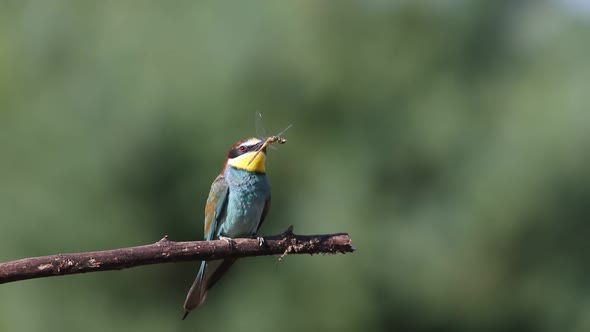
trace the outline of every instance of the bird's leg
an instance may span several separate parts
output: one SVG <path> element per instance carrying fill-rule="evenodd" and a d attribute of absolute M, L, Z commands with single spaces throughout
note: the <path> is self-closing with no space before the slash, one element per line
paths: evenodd
<path fill-rule="evenodd" d="M 232 238 L 223 236 L 219 236 L 219 239 L 224 241 L 229 245 L 232 250 L 236 248 L 236 246 L 235 242 Z"/>

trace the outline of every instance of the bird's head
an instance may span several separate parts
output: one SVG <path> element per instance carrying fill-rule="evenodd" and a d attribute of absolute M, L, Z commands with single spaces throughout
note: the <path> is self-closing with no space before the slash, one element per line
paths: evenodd
<path fill-rule="evenodd" d="M 255 173 L 265 173 L 266 152 L 266 148 L 268 144 L 267 139 L 249 138 L 237 142 L 231 147 L 228 153 L 227 162 L 226 164 L 234 168 Z"/>

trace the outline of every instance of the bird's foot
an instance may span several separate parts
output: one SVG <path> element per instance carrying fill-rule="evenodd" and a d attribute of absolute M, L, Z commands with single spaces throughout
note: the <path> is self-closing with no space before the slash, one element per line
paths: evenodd
<path fill-rule="evenodd" d="M 231 249 L 235 249 L 236 245 L 234 240 L 232 238 L 223 236 L 219 236 L 219 239 L 225 241 L 229 245 Z"/>
<path fill-rule="evenodd" d="M 268 246 L 268 244 L 264 238 L 264 237 L 256 235 L 252 236 L 255 238 L 256 238 L 260 247 L 264 247 Z"/>

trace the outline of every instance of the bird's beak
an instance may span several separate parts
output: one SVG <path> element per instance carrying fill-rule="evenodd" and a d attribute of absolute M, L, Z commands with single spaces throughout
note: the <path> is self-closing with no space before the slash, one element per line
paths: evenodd
<path fill-rule="evenodd" d="M 283 138 L 279 136 L 271 136 L 269 137 L 268 137 L 264 140 L 256 144 L 256 152 L 249 162 L 248 161 L 248 165 L 253 161 L 260 152 L 266 153 L 266 147 L 271 144 L 275 142 L 279 142 L 277 143 L 282 144 L 286 143 L 286 139 Z"/>
<path fill-rule="evenodd" d="M 266 152 L 266 147 L 270 144 L 268 138 L 266 139 L 261 141 L 254 146 L 257 153 L 261 151 L 264 152 Z"/>

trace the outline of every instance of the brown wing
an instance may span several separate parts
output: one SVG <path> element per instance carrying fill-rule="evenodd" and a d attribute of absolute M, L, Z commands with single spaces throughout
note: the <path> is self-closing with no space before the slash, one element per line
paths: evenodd
<path fill-rule="evenodd" d="M 204 236 L 206 240 L 213 240 L 218 230 L 218 221 L 222 218 L 222 214 L 224 214 L 227 201 L 228 189 L 229 187 L 222 174 L 213 181 L 206 204 L 205 211 Z"/>

